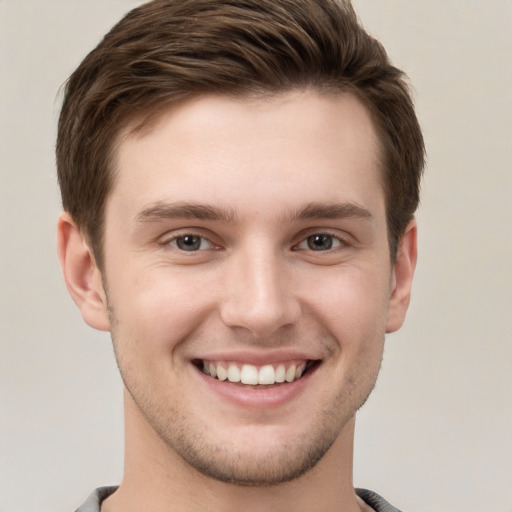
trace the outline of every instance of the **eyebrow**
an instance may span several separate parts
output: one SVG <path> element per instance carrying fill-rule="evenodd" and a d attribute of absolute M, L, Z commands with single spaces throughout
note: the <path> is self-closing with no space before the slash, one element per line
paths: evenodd
<path fill-rule="evenodd" d="M 232 224 L 236 219 L 236 214 L 232 209 L 205 204 L 182 202 L 171 203 L 157 202 L 143 209 L 136 217 L 137 222 L 142 223 L 156 222 L 175 218 L 219 221 Z M 370 211 L 353 203 L 318 203 L 314 202 L 307 205 L 286 215 L 282 218 L 283 222 L 298 220 L 333 219 L 356 218 L 372 220 L 373 216 Z"/>
<path fill-rule="evenodd" d="M 291 219 L 305 220 L 326 219 L 334 219 L 355 218 L 372 220 L 373 218 L 372 212 L 354 203 L 311 203 L 289 215 Z"/>
<path fill-rule="evenodd" d="M 221 221 L 228 223 L 235 219 L 235 213 L 230 209 L 205 204 L 201 204 L 181 202 L 171 203 L 157 202 L 143 209 L 136 217 L 137 222 L 141 223 L 152 222 L 176 218 Z"/>

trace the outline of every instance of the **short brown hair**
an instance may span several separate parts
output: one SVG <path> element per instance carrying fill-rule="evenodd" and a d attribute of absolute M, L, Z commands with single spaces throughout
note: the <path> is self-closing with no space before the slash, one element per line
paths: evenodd
<path fill-rule="evenodd" d="M 371 112 L 381 142 L 390 253 L 394 258 L 401 235 L 418 206 L 420 180 L 424 162 L 423 139 L 403 73 L 391 64 L 382 45 L 362 28 L 349 1 L 337 0 L 153 0 L 129 12 L 86 57 L 68 80 L 59 122 L 57 146 L 57 168 L 64 209 L 69 212 L 91 243 L 98 265 L 102 262 L 102 243 L 105 203 L 114 182 L 112 159 L 117 135 L 135 118 L 152 116 L 168 104 L 183 98 L 204 93 L 239 95 L 284 92 L 291 89 L 311 87 L 326 92 L 349 91 L 356 95 Z"/>

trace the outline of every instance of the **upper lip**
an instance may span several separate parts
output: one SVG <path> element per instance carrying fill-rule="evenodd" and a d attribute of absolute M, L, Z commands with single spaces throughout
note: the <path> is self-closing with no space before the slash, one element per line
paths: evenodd
<path fill-rule="evenodd" d="M 219 351 L 204 353 L 193 358 L 193 360 L 220 361 L 225 361 L 251 364 L 255 366 L 262 366 L 268 364 L 276 364 L 288 361 L 308 361 L 321 359 L 318 356 L 311 353 L 286 349 L 288 350 L 254 351 L 241 350 L 233 351 Z"/>

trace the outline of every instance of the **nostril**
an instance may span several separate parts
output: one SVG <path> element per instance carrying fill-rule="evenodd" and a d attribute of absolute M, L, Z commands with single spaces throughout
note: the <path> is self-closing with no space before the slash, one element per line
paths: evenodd
<path fill-rule="evenodd" d="M 300 316 L 300 309 L 298 305 L 274 302 L 272 301 L 249 305 L 239 301 L 234 300 L 232 304 L 226 305 L 221 312 L 221 320 L 228 326 L 232 328 L 243 328 L 251 332 L 253 337 L 259 339 L 270 339 L 276 332 L 284 327 L 294 325 Z"/>
<path fill-rule="evenodd" d="M 277 257 L 274 248 L 261 249 L 265 241 L 253 239 L 255 243 L 238 253 L 240 257 L 234 265 L 233 273 L 226 283 L 224 301 L 220 307 L 220 313 L 222 320 L 227 326 L 245 328 L 251 332 L 253 336 L 262 339 L 269 338 L 282 326 L 295 324 L 300 317 L 301 309 L 294 290 L 290 288 L 290 282 L 284 262 Z"/>

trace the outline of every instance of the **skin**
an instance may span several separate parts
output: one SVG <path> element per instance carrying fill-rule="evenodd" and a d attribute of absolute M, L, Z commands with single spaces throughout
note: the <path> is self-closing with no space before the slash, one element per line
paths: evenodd
<path fill-rule="evenodd" d="M 355 414 L 371 392 L 380 368 L 385 334 L 401 327 L 407 309 L 416 258 L 416 224 L 412 220 L 405 232 L 394 264 L 389 258 L 384 195 L 379 166 L 379 145 L 370 115 L 352 95 L 323 96 L 314 91 L 295 91 L 269 98 L 235 99 L 219 96 L 203 96 L 175 104 L 144 132 L 125 132 L 117 148 L 116 183 L 106 205 L 105 266 L 100 272 L 85 238 L 66 212 L 59 220 L 59 253 L 67 285 L 86 322 L 97 329 L 110 330 L 125 387 L 126 456 L 124 478 L 119 490 L 103 503 L 103 511 L 165 510 L 260 511 L 345 511 L 368 510 L 354 494 L 352 482 L 352 456 Z M 254 389 L 234 384 L 236 401 L 218 392 L 217 382 L 195 368 L 198 359 L 260 362 L 303 358 L 318 362 L 285 399 L 273 400 L 280 391 L 266 390 L 255 400 Z M 183 250 L 186 235 L 199 237 L 193 251 Z M 320 246 L 313 243 L 317 234 L 328 235 Z"/>

